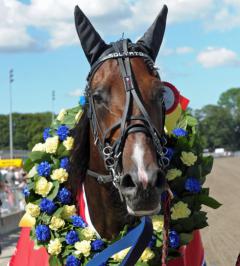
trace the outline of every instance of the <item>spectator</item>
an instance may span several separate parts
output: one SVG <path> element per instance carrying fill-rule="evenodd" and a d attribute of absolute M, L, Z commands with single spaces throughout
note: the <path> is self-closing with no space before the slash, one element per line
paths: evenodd
<path fill-rule="evenodd" d="M 5 178 L 6 182 L 10 185 L 14 184 L 15 178 L 13 167 L 10 167 L 5 176 Z"/>

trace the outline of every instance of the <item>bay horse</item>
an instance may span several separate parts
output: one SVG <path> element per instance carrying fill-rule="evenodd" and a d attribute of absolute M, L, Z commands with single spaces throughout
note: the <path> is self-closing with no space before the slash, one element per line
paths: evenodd
<path fill-rule="evenodd" d="M 73 130 L 74 146 L 70 156 L 70 172 L 68 182 L 68 188 L 72 190 L 73 195 L 76 200 L 75 204 L 79 207 L 79 213 L 82 217 L 82 203 L 84 202 L 88 215 L 85 219 L 90 227 L 92 226 L 100 237 L 109 240 L 114 239 L 126 225 L 135 225 L 140 216 L 148 216 L 163 213 L 163 208 L 161 198 L 163 192 L 168 191 L 167 196 L 171 193 L 165 177 L 169 160 L 167 156 L 167 141 L 164 134 L 165 114 L 165 107 L 163 97 L 164 90 L 155 63 L 164 35 L 168 10 L 165 4 L 153 23 L 140 39 L 134 44 L 128 39 L 124 39 L 108 44 L 102 39 L 88 19 L 78 6 L 75 9 L 75 22 L 77 31 L 82 47 L 91 67 L 90 73 L 87 78 L 86 95 L 86 101 L 81 118 Z M 29 237 L 30 228 L 22 228 L 16 251 L 10 262 L 10 266 L 49 266 L 48 255 L 45 249 L 34 250 L 34 244 Z M 197 265 L 202 265 L 203 253 L 199 232 L 195 232 L 193 241 L 187 246 L 180 250 L 183 257 L 167 264 L 168 266 Z M 164 266 L 167 253 L 167 231 L 164 224 L 163 239 L 163 249 Z"/>
<path fill-rule="evenodd" d="M 128 39 L 123 39 L 107 45 L 78 6 L 75 9 L 75 22 L 77 31 L 82 47 L 91 67 L 87 80 L 86 94 L 87 102 L 84 108 L 82 116 L 74 131 L 75 143 L 71 158 L 71 172 L 70 187 L 74 189 L 75 196 L 77 195 L 80 184 L 84 184 L 85 195 L 91 222 L 100 236 L 107 239 L 115 238 L 126 224 L 133 224 L 136 217 L 157 214 L 161 209 L 161 194 L 168 189 L 165 177 L 165 171 L 168 160 L 165 155 L 164 121 L 165 117 L 165 108 L 163 98 L 163 86 L 154 63 L 160 48 L 164 34 L 168 9 L 164 6 L 154 22 L 141 38 L 134 44 Z"/>

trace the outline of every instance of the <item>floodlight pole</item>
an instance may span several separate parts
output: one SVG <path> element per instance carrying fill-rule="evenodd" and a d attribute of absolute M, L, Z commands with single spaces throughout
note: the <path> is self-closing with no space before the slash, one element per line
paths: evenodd
<path fill-rule="evenodd" d="M 10 154 L 10 159 L 13 159 L 13 131 L 12 114 L 12 84 L 14 80 L 13 75 L 13 69 L 10 69 L 9 74 L 9 102 L 10 106 L 9 119 L 9 138 Z"/>
<path fill-rule="evenodd" d="M 54 121 L 55 116 L 54 111 L 54 106 L 55 96 L 55 92 L 53 89 L 52 94 L 52 124 Z"/>

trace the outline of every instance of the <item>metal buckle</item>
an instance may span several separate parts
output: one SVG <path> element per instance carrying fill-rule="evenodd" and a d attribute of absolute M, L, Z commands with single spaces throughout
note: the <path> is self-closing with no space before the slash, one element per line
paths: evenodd
<path fill-rule="evenodd" d="M 104 147 L 102 153 L 103 151 L 104 156 L 109 156 L 113 154 L 113 151 L 111 146 L 109 145 Z"/>
<path fill-rule="evenodd" d="M 104 180 L 103 176 L 99 175 L 97 178 L 97 181 L 100 183 L 105 183 Z"/>

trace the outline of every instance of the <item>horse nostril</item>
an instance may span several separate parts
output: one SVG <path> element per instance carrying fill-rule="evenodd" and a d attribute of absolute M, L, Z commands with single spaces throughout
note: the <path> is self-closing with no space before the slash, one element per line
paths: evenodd
<path fill-rule="evenodd" d="M 161 188 L 165 185 L 166 181 L 165 176 L 161 170 L 158 170 L 157 173 L 156 177 L 155 184 L 152 184 L 159 188 Z"/>
<path fill-rule="evenodd" d="M 124 175 L 122 179 L 121 186 L 124 188 L 131 188 L 135 187 L 135 183 L 134 183 L 130 174 L 125 174 L 127 175 Z"/>

